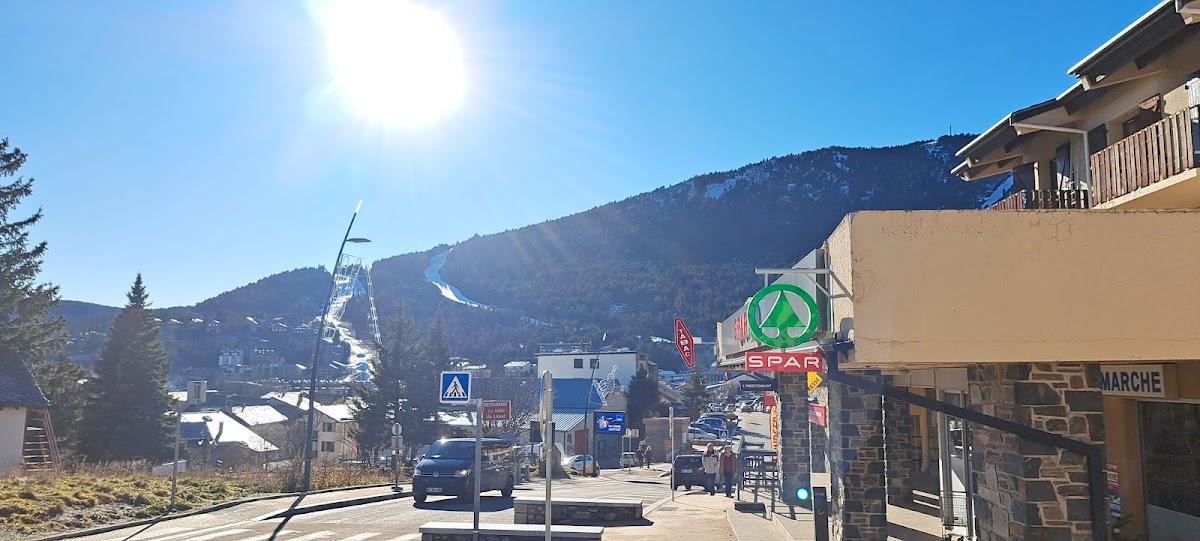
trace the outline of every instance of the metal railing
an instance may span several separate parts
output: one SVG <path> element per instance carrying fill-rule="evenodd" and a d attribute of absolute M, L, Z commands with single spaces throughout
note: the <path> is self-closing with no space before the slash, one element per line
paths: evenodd
<path fill-rule="evenodd" d="M 995 210 L 1021 210 L 1044 209 L 1089 209 L 1088 190 L 1070 189 L 1068 190 L 1020 190 L 1015 192 L 994 204 L 989 208 Z"/>

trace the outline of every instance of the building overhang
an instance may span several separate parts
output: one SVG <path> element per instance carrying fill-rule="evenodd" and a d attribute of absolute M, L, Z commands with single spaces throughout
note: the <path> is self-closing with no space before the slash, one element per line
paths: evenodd
<path fill-rule="evenodd" d="M 1190 8 L 1173 0 L 1164 0 L 1069 69 L 1068 73 L 1077 77 L 1088 89 L 1100 83 L 1106 78 L 1114 75 L 1132 63 L 1135 69 L 1140 70 L 1157 58 L 1163 44 L 1172 41 L 1188 24 L 1185 19 L 1189 16 Z"/>

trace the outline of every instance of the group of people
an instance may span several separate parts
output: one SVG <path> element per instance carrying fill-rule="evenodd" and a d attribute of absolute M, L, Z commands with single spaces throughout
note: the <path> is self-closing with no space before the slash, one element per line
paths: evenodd
<path fill-rule="evenodd" d="M 649 468 L 651 463 L 653 462 L 653 451 L 652 446 L 646 445 L 638 448 L 635 453 L 636 459 L 636 464 L 638 467 Z"/>
<path fill-rule="evenodd" d="M 706 488 L 710 495 L 714 495 L 719 487 L 723 487 L 726 497 L 733 497 L 734 480 L 737 466 L 737 461 L 731 446 L 727 445 L 718 453 L 713 444 L 709 443 L 702 457 L 703 468 L 707 478 L 707 484 Z"/>

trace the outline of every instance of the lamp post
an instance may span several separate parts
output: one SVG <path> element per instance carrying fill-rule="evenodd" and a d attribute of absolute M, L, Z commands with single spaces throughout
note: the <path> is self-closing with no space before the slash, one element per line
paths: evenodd
<path fill-rule="evenodd" d="M 361 199 L 355 209 L 338 252 L 337 258 L 331 273 L 331 282 L 325 299 L 319 326 L 317 330 L 317 337 L 310 369 L 310 376 L 308 396 L 310 402 L 307 414 L 305 452 L 303 464 L 302 493 L 307 493 L 310 488 L 312 461 L 314 453 L 315 430 L 315 394 L 317 382 L 317 369 L 324 330 L 331 305 L 331 301 L 336 285 L 336 277 L 346 243 L 367 243 L 372 241 L 365 238 L 350 238 L 349 235 L 362 203 Z"/>

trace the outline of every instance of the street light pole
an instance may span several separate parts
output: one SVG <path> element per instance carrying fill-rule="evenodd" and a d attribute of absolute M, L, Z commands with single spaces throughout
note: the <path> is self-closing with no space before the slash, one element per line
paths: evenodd
<path fill-rule="evenodd" d="M 329 289 L 326 296 L 317 332 L 317 337 L 310 369 L 310 376 L 308 398 L 310 402 L 307 414 L 307 423 L 306 438 L 304 448 L 305 454 L 303 464 L 302 493 L 307 493 L 310 488 L 312 461 L 314 452 L 315 428 L 315 394 L 317 382 L 317 369 L 324 330 L 331 305 L 331 299 L 335 290 L 338 267 L 340 264 L 346 242 L 364 243 L 370 240 L 363 238 L 350 239 L 349 235 L 362 204 L 360 200 L 353 214 L 339 249 L 335 264 L 331 272 L 331 279 Z"/>

